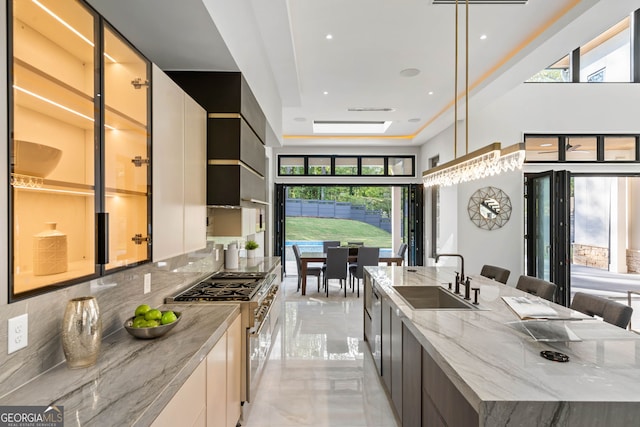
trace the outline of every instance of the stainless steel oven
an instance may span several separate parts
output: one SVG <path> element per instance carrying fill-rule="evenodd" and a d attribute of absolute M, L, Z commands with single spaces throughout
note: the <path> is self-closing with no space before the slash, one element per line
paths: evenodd
<path fill-rule="evenodd" d="M 226 303 L 230 302 L 239 303 L 241 307 L 241 324 L 246 337 L 242 341 L 242 401 L 250 402 L 275 336 L 275 331 L 280 313 L 281 297 L 280 285 L 281 278 L 279 273 L 269 274 L 262 272 L 235 272 L 223 271 L 215 273 L 176 295 L 166 299 L 166 303 L 181 302 L 214 303 Z"/>
<path fill-rule="evenodd" d="M 277 325 L 280 317 L 282 303 L 278 285 L 271 287 L 270 294 L 258 309 L 257 321 L 255 327 L 251 329 L 247 337 L 247 347 L 249 351 L 248 358 L 248 364 L 250 383 L 246 386 L 248 387 L 249 401 L 253 398 L 257 383 L 260 379 L 265 362 L 269 356 L 272 345 L 275 339 Z"/>

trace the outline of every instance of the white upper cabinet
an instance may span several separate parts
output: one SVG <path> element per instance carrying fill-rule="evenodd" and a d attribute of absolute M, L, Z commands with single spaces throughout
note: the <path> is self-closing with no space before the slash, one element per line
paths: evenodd
<path fill-rule="evenodd" d="M 206 112 L 162 71 L 155 64 L 152 71 L 153 77 L 153 136 L 152 181 L 154 186 L 153 199 L 153 261 L 157 261 L 206 247 Z"/>

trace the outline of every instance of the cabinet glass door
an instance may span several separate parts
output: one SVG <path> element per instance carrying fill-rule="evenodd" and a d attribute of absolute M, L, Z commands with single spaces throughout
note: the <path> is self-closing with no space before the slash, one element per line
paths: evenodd
<path fill-rule="evenodd" d="M 110 28 L 105 25 L 104 32 L 104 85 L 105 197 L 106 211 L 109 215 L 109 263 L 105 266 L 107 270 L 138 263 L 149 259 L 150 243 L 148 226 L 149 220 L 150 133 L 149 128 L 150 64 Z"/>
<path fill-rule="evenodd" d="M 12 33 L 10 79 L 10 92 L 12 137 L 10 141 L 11 166 L 11 254 L 13 262 L 12 296 L 17 296 L 51 285 L 96 274 L 94 225 L 96 208 L 95 179 L 95 148 L 97 139 L 95 33 L 96 16 L 79 2 L 54 0 L 25 1 L 13 0 L 12 5 Z"/>

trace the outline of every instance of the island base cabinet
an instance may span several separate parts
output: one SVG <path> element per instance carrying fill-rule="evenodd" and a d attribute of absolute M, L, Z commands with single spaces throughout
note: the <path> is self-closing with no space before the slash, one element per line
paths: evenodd
<path fill-rule="evenodd" d="M 408 329 L 402 324 L 402 408 L 402 427 L 419 427 L 424 424 L 421 422 L 422 412 L 421 408 L 422 400 L 422 378 L 421 374 L 422 366 L 422 346 Z"/>
<path fill-rule="evenodd" d="M 441 369 L 426 350 L 422 349 L 422 401 L 423 405 L 422 426 L 461 426 L 470 427 L 479 425 L 479 418 L 478 414 Z"/>
<path fill-rule="evenodd" d="M 392 380 L 391 357 L 391 308 L 387 300 L 383 298 L 382 303 L 381 328 L 381 376 L 385 387 L 389 395 L 392 396 Z"/>
<path fill-rule="evenodd" d="M 207 367 L 205 362 L 201 362 L 191 375 L 169 402 L 152 424 L 152 427 L 170 427 L 177 426 L 206 427 L 206 373 Z"/>
<path fill-rule="evenodd" d="M 403 371 L 404 367 L 403 352 L 403 326 L 402 321 L 398 315 L 394 312 L 394 309 L 389 306 L 390 312 L 390 358 L 391 380 L 391 387 L 390 392 L 393 405 L 399 418 L 402 422 L 403 426 L 408 425 L 404 423 L 403 403 Z"/>

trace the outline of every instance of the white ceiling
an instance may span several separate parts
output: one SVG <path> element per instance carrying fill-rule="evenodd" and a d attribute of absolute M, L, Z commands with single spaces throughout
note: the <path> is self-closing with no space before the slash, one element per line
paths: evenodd
<path fill-rule="evenodd" d="M 266 113 L 276 140 L 286 145 L 420 145 L 453 122 L 455 5 L 433 5 L 431 0 L 180 0 L 88 0 L 91 4 L 148 57 L 165 70 L 241 70 Z M 595 36 L 640 6 L 640 0 L 529 0 L 527 4 L 471 5 L 469 16 L 469 53 L 470 114 L 581 44 Z M 354 137 L 312 135 L 312 120 L 337 121 L 393 121 L 383 138 L 359 135 Z M 465 5 L 461 0 L 459 24 L 459 93 L 465 90 Z M 392 108 L 391 112 L 349 112 L 348 108 Z M 410 67 L 421 71 L 414 77 L 403 77 L 399 72 Z M 459 109 L 462 118 L 465 105 L 461 99 Z"/>

